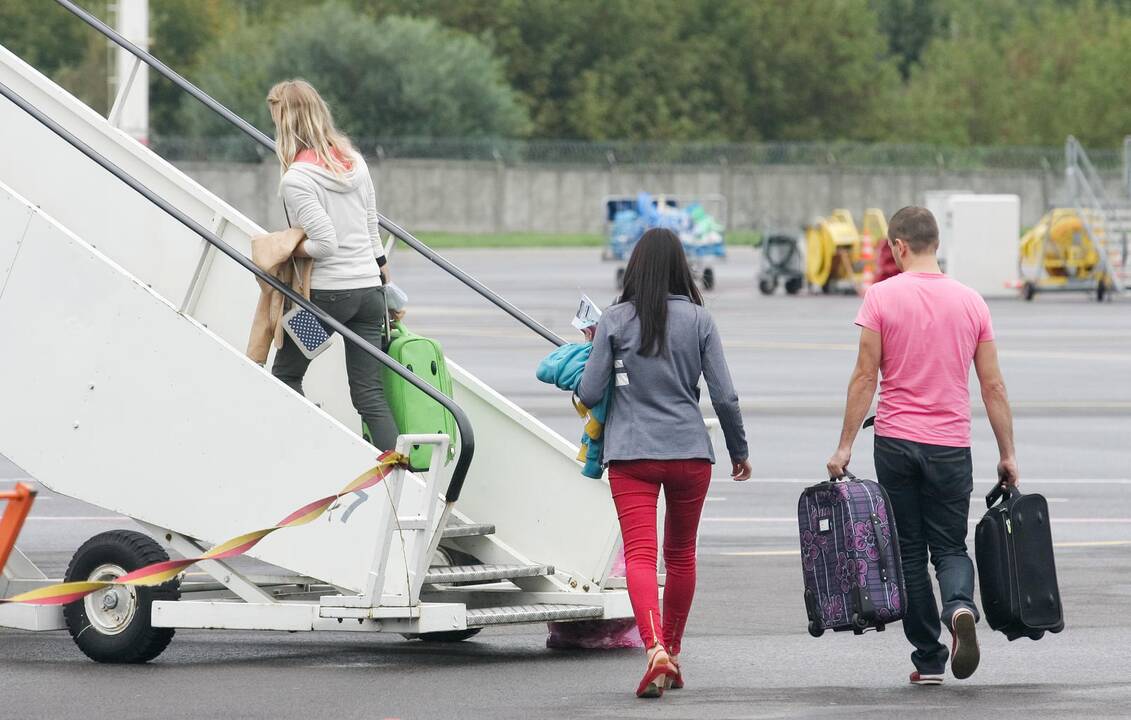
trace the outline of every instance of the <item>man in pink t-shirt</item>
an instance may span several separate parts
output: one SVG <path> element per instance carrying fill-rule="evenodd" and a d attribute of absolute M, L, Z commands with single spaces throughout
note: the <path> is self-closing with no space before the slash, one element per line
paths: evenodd
<path fill-rule="evenodd" d="M 869 288 L 855 322 L 861 327 L 858 361 L 850 383 L 840 444 L 826 465 L 831 479 L 845 476 L 853 444 L 876 391 L 877 374 L 883 376 L 875 421 L 875 463 L 878 480 L 888 495 L 896 521 L 908 601 L 902 625 L 908 639 L 914 646 L 912 684 L 941 684 L 949 652 L 939 640 L 942 622 L 952 633 L 951 671 L 958 680 L 971 676 L 981 659 L 975 629 L 979 613 L 973 601 L 974 571 L 966 546 L 970 497 L 973 487 L 970 430 L 969 369 L 975 365 L 983 401 L 1000 450 L 998 477 L 1005 486 L 1018 484 L 1011 414 L 999 365 L 988 306 L 978 293 L 941 273 L 937 260 L 938 230 L 934 216 L 925 208 L 907 207 L 894 214 L 889 225 L 888 245 L 902 273 Z M 928 549 L 936 573 L 943 605 L 940 615 L 927 570 Z"/>

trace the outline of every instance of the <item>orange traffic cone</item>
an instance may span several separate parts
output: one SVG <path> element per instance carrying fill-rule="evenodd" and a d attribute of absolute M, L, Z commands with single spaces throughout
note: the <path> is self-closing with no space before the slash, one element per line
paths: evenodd
<path fill-rule="evenodd" d="M 868 231 L 861 234 L 861 247 L 860 251 L 861 269 L 857 277 L 856 287 L 859 295 L 863 296 L 874 283 L 875 275 L 875 244 Z"/>
<path fill-rule="evenodd" d="M 0 500 L 7 500 L 7 506 L 0 518 L 0 571 L 2 571 L 13 548 L 16 540 L 32 506 L 36 492 L 29 487 L 18 482 L 12 491 L 0 491 Z"/>

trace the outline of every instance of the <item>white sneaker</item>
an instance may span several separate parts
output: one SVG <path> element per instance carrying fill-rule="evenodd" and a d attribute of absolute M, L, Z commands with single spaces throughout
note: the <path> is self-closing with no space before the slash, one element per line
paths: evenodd
<path fill-rule="evenodd" d="M 917 671 L 910 674 L 910 683 L 914 685 L 942 685 L 945 677 L 941 674 L 923 674 Z"/>

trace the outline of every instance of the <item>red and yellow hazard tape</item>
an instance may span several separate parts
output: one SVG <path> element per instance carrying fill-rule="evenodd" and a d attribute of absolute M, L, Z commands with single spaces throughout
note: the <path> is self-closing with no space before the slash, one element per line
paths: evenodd
<path fill-rule="evenodd" d="M 116 585 L 139 586 L 158 586 L 173 579 L 186 568 L 203 560 L 223 560 L 245 554 L 266 537 L 277 530 L 309 524 L 321 516 L 343 496 L 362 491 L 377 485 L 398 467 L 407 467 L 408 458 L 389 450 L 379 457 L 378 464 L 360 475 L 336 494 L 309 503 L 289 514 L 274 526 L 240 535 L 214 547 L 199 557 L 164 561 L 140 568 L 118 578 L 114 582 L 98 581 L 80 581 L 54 584 L 5 599 L 0 599 L 0 603 L 18 603 L 40 605 L 59 605 L 71 603 L 97 591 Z"/>

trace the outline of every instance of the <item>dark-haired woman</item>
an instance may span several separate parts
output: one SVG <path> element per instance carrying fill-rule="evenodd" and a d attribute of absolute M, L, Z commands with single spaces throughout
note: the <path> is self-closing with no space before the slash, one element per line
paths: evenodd
<path fill-rule="evenodd" d="M 699 378 L 704 377 L 724 434 L 735 480 L 747 480 L 751 473 L 741 415 L 717 327 L 702 303 L 678 237 L 667 229 L 651 229 L 640 238 L 626 268 L 623 293 L 618 302 L 606 310 L 592 338 L 593 346 L 578 392 L 580 402 L 592 408 L 608 391 L 614 393 L 604 432 L 604 461 L 609 465 L 609 481 L 625 544 L 628 588 L 638 628 L 648 653 L 648 668 L 636 692 L 639 697 L 659 697 L 667 687 L 684 687 L 679 662 L 680 645 L 695 589 L 697 531 L 715 457 L 699 406 Z M 657 576 L 657 499 L 662 486 L 666 504 L 664 555 L 667 573 L 663 616 L 659 611 Z"/>

